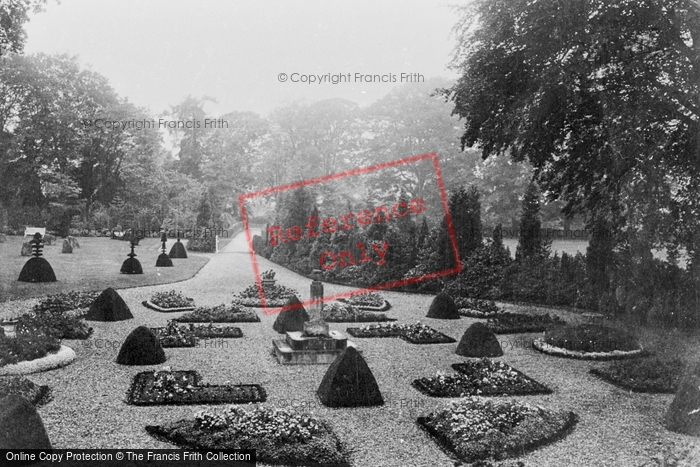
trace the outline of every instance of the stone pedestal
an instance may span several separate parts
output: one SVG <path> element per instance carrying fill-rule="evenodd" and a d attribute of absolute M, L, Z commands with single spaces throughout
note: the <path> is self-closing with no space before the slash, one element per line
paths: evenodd
<path fill-rule="evenodd" d="M 320 271 L 315 271 L 315 278 L 311 285 L 311 298 L 312 302 L 309 308 L 310 321 L 304 323 L 304 328 L 303 332 L 293 331 L 287 332 L 284 339 L 273 340 L 273 346 L 274 352 L 280 364 L 330 364 L 348 347 L 355 347 L 354 343 L 348 340 L 345 334 L 338 331 L 330 330 L 328 325 L 322 318 L 323 302 L 323 285 L 319 278 Z"/>
<path fill-rule="evenodd" d="M 280 364 L 329 364 L 333 362 L 339 354 L 348 347 L 356 347 L 352 341 L 349 341 L 344 333 L 338 331 L 330 330 L 327 337 L 313 337 L 305 336 L 303 332 L 288 332 L 284 339 L 279 339 L 273 340 L 273 347 L 276 356 Z"/>

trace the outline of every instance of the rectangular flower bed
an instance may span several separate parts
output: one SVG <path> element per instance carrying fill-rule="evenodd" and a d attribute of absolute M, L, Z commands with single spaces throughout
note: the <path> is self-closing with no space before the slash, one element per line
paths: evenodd
<path fill-rule="evenodd" d="M 223 304 L 212 307 L 199 307 L 194 310 L 175 319 L 175 321 L 182 322 L 217 323 L 250 322 L 259 322 L 261 318 L 253 311 L 235 303 L 229 305 Z"/>
<path fill-rule="evenodd" d="M 348 328 L 347 332 L 354 337 L 364 337 L 368 338 L 377 337 L 399 337 L 410 343 L 417 344 L 439 344 L 456 342 L 456 340 L 430 327 L 420 323 L 408 324 L 396 324 L 392 323 L 384 325 L 371 325 L 360 328 Z"/>
<path fill-rule="evenodd" d="M 166 327 L 150 328 L 159 339 L 160 343 L 163 348 L 188 347 L 194 347 L 197 343 L 197 337 L 189 327 L 179 325 L 173 321 L 170 321 Z"/>
<path fill-rule="evenodd" d="M 238 404 L 264 402 L 267 394 L 262 386 L 256 384 L 242 385 L 200 385 L 200 378 L 196 371 L 152 371 L 138 373 L 127 393 L 127 400 L 129 404 L 142 406 L 151 405 L 180 405 L 203 404 Z"/>
<path fill-rule="evenodd" d="M 391 304 L 376 292 L 366 292 L 364 293 L 354 295 L 348 298 L 340 298 L 339 301 L 347 303 L 357 307 L 362 310 L 373 311 L 386 311 L 391 308 Z"/>
<path fill-rule="evenodd" d="M 358 307 L 345 302 L 338 301 L 326 304 L 323 309 L 323 319 L 328 322 L 392 322 L 397 319 L 389 318 L 383 313 L 376 313 L 364 311 Z"/>
<path fill-rule="evenodd" d="M 241 328 L 230 326 L 224 326 L 220 327 L 208 325 L 192 325 L 191 323 L 190 327 L 193 331 L 195 336 L 202 339 L 217 338 L 239 338 L 244 337 Z"/>
<path fill-rule="evenodd" d="M 548 314 L 542 315 L 534 315 L 514 313 L 500 313 L 492 317 L 488 318 L 487 325 L 494 333 L 499 334 L 542 332 L 554 324 L 565 324 L 565 322 L 556 316 L 553 317 Z"/>
<path fill-rule="evenodd" d="M 451 365 L 459 373 L 452 375 L 446 375 L 439 373 L 435 377 L 415 379 L 412 385 L 421 392 L 432 397 L 461 397 L 474 395 L 489 396 L 516 395 L 549 394 L 552 390 L 523 374 L 519 371 L 502 362 L 496 362 L 486 358 Z"/>

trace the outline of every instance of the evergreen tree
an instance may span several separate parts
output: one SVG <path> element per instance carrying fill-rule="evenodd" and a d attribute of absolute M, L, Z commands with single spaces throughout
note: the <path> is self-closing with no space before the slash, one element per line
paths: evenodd
<path fill-rule="evenodd" d="M 518 245 L 516 249 L 516 260 L 521 260 L 538 255 L 542 255 L 544 248 L 544 244 L 541 233 L 540 210 L 540 204 L 539 189 L 533 180 L 529 185 L 525 193 L 522 205 L 522 212 L 520 226 Z"/>
<path fill-rule="evenodd" d="M 470 254 L 482 245 L 481 205 L 479 192 L 475 186 L 471 186 L 468 190 L 463 187 L 451 195 L 449 202 L 449 207 L 456 240 L 461 261 L 465 261 Z M 445 229 L 445 234 L 448 234 Z"/>

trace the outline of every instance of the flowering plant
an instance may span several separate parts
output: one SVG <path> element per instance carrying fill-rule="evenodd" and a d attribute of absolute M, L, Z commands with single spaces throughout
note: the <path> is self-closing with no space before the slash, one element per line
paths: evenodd
<path fill-rule="evenodd" d="M 152 387 L 153 393 L 165 399 L 170 399 L 174 398 L 178 395 L 183 395 L 193 390 L 194 386 L 190 382 L 186 376 L 176 377 L 169 366 L 167 366 L 154 373 L 154 379 Z"/>
<path fill-rule="evenodd" d="M 163 308 L 175 308 L 188 307 L 192 306 L 192 299 L 186 297 L 180 292 L 173 290 L 165 292 L 157 292 L 153 294 L 150 300 L 153 304 Z"/>
<path fill-rule="evenodd" d="M 348 302 L 352 304 L 352 305 L 365 306 L 380 307 L 384 305 L 384 300 L 381 295 L 375 292 L 365 292 L 360 294 L 354 295 L 348 298 Z"/>
<path fill-rule="evenodd" d="M 204 411 L 197 412 L 195 418 L 197 426 L 203 429 L 211 431 L 226 429 L 231 430 L 233 435 L 255 438 L 270 438 L 280 443 L 301 442 L 308 441 L 323 430 L 319 420 L 307 414 L 294 413 L 290 408 L 273 408 L 262 406 L 257 406 L 249 411 L 237 406 L 230 406 L 220 414 Z"/>
<path fill-rule="evenodd" d="M 261 278 L 264 280 L 274 280 L 274 278 L 276 274 L 274 270 L 270 269 L 261 273 Z"/>

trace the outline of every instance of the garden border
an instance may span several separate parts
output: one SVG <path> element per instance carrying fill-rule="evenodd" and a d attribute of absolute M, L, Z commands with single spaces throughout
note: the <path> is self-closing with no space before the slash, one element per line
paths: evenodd
<path fill-rule="evenodd" d="M 12 364 L 5 365 L 0 367 L 0 376 L 11 375 L 28 374 L 41 372 L 63 367 L 73 362 L 76 357 L 75 351 L 69 347 L 61 345 L 58 351 L 54 353 L 50 353 L 43 357 L 36 359 L 27 361 L 23 361 Z"/>
<path fill-rule="evenodd" d="M 621 351 L 617 350 L 610 352 L 588 352 L 572 351 L 558 347 L 552 346 L 546 343 L 542 337 L 534 340 L 532 344 L 533 348 L 545 354 L 556 357 L 569 358 L 575 359 L 600 361 L 617 360 L 631 358 L 638 358 L 648 355 L 648 351 L 642 348 L 630 351 Z"/>

